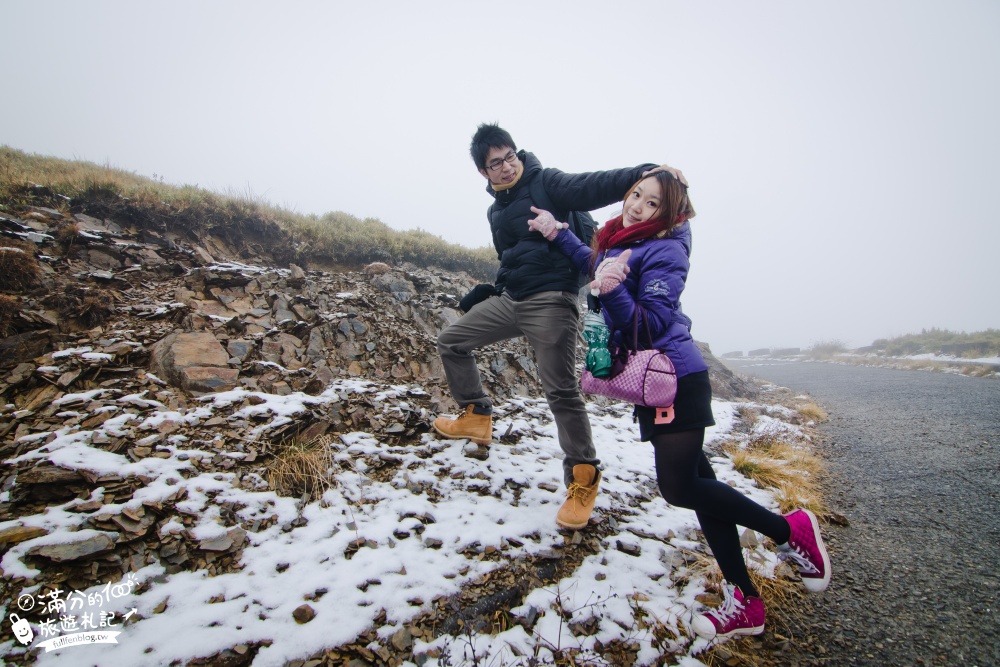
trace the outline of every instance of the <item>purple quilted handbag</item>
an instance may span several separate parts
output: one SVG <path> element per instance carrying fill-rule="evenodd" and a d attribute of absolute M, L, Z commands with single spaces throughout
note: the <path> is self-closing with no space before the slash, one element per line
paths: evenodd
<path fill-rule="evenodd" d="M 669 358 L 659 350 L 644 350 L 637 352 L 630 352 L 627 363 L 619 374 L 607 379 L 596 378 L 588 371 L 584 371 L 581 380 L 581 388 L 585 393 L 602 395 L 640 405 L 652 407 L 668 407 L 674 404 L 677 384 L 675 370 Z"/>
<path fill-rule="evenodd" d="M 621 369 L 608 378 L 596 378 L 588 371 L 584 370 L 581 379 L 581 389 L 588 394 L 597 394 L 643 406 L 667 408 L 673 405 L 676 394 L 677 382 L 675 369 L 669 358 L 659 350 L 650 350 L 634 351 L 638 346 L 638 328 L 639 310 L 637 307 L 633 331 L 633 350 L 619 350 L 619 359 L 623 353 L 628 356 L 623 366 L 615 364 Z M 647 324 L 647 339 L 649 337 Z"/>

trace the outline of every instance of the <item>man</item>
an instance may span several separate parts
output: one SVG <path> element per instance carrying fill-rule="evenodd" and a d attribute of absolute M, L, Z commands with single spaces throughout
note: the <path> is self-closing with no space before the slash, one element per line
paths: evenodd
<path fill-rule="evenodd" d="M 592 513 L 601 476 L 584 399 L 576 376 L 576 350 L 580 324 L 579 273 L 568 259 L 539 233 L 529 230 L 528 219 L 536 216 L 531 207 L 542 208 L 531 193 L 533 182 L 539 178 L 559 220 L 569 211 L 591 211 L 622 200 L 630 187 L 646 172 L 663 169 L 681 175 L 670 167 L 646 164 L 631 168 L 570 175 L 555 169 L 544 169 L 533 154 L 518 150 L 510 134 L 495 124 L 481 124 L 471 142 L 470 153 L 494 200 L 487 213 L 500 265 L 493 288 L 481 286 L 462 301 L 466 314 L 439 334 L 438 346 L 452 395 L 464 412 L 456 419 L 438 417 L 432 425 L 439 434 L 451 438 L 464 438 L 485 446 L 492 441 L 492 402 L 484 391 L 473 351 L 482 346 L 520 336 L 526 337 L 533 350 L 545 395 L 557 426 L 559 444 L 564 453 L 564 480 L 568 488 L 567 498 L 557 514 L 556 523 L 565 528 L 585 528 Z"/>

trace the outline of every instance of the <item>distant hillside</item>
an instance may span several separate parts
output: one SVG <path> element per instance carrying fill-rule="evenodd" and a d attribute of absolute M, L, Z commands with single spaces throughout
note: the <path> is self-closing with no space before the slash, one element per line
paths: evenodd
<path fill-rule="evenodd" d="M 421 230 L 396 231 L 375 218 L 359 219 L 344 212 L 330 212 L 320 216 L 299 214 L 276 207 L 257 197 L 246 195 L 226 196 L 193 186 L 175 186 L 112 167 L 29 154 L 6 146 L 0 146 L 0 213 L 15 213 L 28 207 L 45 207 L 71 214 L 81 213 L 101 219 L 110 218 L 133 226 L 136 231 L 144 229 L 189 240 L 207 236 L 223 246 L 219 254 L 245 258 L 258 257 L 286 267 L 293 262 L 310 269 L 356 269 L 375 260 L 399 265 L 404 262 L 467 274 L 481 281 L 491 281 L 498 265 L 493 248 L 468 249 Z"/>
<path fill-rule="evenodd" d="M 994 329 L 970 333 L 949 331 L 942 329 L 931 328 L 922 330 L 920 334 L 910 334 L 889 339 L 878 339 L 869 347 L 857 349 L 857 352 L 875 352 L 888 356 L 908 356 L 926 354 L 952 355 L 959 358 L 968 359 L 987 357 L 1000 357 L 1000 330 Z"/>
<path fill-rule="evenodd" d="M 871 345 L 853 349 L 839 341 L 823 341 L 806 348 L 761 348 L 746 352 L 746 356 L 787 356 L 804 355 L 814 358 L 822 358 L 844 353 L 867 354 L 890 357 L 929 355 L 951 356 L 961 359 L 974 359 L 1000 357 L 1000 330 L 992 329 L 969 333 L 932 328 L 923 330 L 918 334 L 909 334 L 888 339 L 877 339 Z M 742 351 L 723 353 L 722 358 L 739 358 L 745 355 Z"/>
<path fill-rule="evenodd" d="M 728 360 L 763 358 L 791 359 L 872 365 L 912 370 L 925 370 L 949 372 L 973 376 L 1000 377 L 1000 330 L 994 329 L 970 333 L 931 328 L 923 330 L 920 334 L 910 334 L 889 339 L 877 339 L 872 345 L 849 350 L 841 341 L 828 341 L 817 343 L 808 348 L 763 348 L 751 350 L 745 354 L 741 351 L 724 353 L 721 357 Z"/>

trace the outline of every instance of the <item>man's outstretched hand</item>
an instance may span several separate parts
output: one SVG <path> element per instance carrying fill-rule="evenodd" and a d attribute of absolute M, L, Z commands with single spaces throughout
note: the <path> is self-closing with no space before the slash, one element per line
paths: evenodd
<path fill-rule="evenodd" d="M 688 183 L 682 172 L 678 169 L 665 165 L 661 165 L 648 171 L 642 173 L 642 177 L 644 178 L 649 175 L 662 171 L 670 172 L 680 183 L 687 187 Z"/>

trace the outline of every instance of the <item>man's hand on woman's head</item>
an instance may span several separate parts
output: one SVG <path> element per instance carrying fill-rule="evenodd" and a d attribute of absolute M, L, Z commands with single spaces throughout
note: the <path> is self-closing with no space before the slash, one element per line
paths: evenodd
<path fill-rule="evenodd" d="M 559 230 L 568 228 L 569 224 L 556 221 L 554 217 L 548 211 L 531 206 L 531 211 L 535 213 L 536 217 L 527 221 L 529 228 L 542 234 L 548 241 L 552 241 L 557 235 Z"/>
<path fill-rule="evenodd" d="M 642 178 L 657 172 L 664 171 L 668 172 L 674 176 L 680 183 L 687 187 L 688 183 L 682 172 L 678 169 L 669 166 L 664 164 L 642 173 Z"/>
<path fill-rule="evenodd" d="M 595 296 L 604 295 L 614 290 L 624 281 L 629 269 L 627 262 L 630 257 L 632 250 L 628 248 L 614 258 L 605 258 L 597 268 L 595 272 L 595 278 L 591 284 L 591 293 Z"/>

